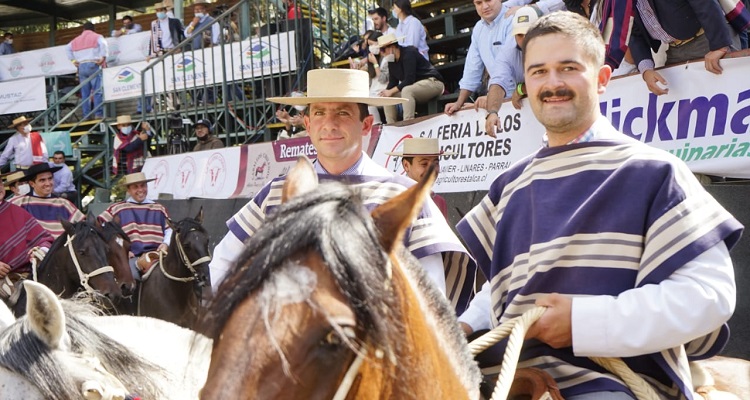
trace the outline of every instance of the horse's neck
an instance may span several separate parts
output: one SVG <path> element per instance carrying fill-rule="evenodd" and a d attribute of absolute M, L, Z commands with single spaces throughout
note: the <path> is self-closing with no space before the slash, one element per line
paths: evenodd
<path fill-rule="evenodd" d="M 80 280 L 77 274 L 74 276 L 70 275 L 75 273 L 75 269 L 65 247 L 62 247 L 52 254 L 48 254 L 42 262 L 37 267 L 37 280 L 49 288 L 58 295 L 67 298 L 71 297 L 78 289 L 80 285 Z"/>

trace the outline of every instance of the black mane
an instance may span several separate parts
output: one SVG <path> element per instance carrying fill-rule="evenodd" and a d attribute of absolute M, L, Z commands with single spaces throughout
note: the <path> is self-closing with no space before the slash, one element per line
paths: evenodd
<path fill-rule="evenodd" d="M 237 268 L 222 283 L 202 320 L 209 335 L 215 338 L 219 333 L 236 307 L 247 297 L 256 290 L 292 256 L 309 252 L 317 252 L 328 267 L 341 292 L 345 297 L 354 311 L 359 328 L 367 332 L 368 340 L 385 350 L 395 345 L 386 341 L 391 331 L 403 329 L 388 322 L 399 319 L 389 316 L 396 311 L 391 285 L 387 285 L 388 277 L 388 256 L 381 248 L 373 221 L 365 209 L 359 196 L 340 183 L 331 182 L 319 185 L 315 190 L 296 197 L 279 207 L 276 211 L 248 241 Z"/>

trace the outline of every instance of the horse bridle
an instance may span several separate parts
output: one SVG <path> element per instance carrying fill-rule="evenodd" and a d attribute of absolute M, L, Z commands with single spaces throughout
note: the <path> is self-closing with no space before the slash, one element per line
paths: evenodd
<path fill-rule="evenodd" d="M 80 283 L 84 288 L 87 293 L 91 294 L 97 291 L 89 285 L 88 282 L 90 278 L 109 272 L 114 273 L 114 269 L 111 265 L 106 265 L 95 270 L 87 274 L 83 272 L 78 259 L 73 248 L 73 241 L 76 235 L 67 235 L 67 240 L 64 246 L 68 248 L 71 258 L 79 276 Z M 37 269 L 36 263 L 32 263 L 33 271 L 33 280 L 37 282 Z"/>
<path fill-rule="evenodd" d="M 176 245 L 181 261 L 188 269 L 192 275 L 191 277 L 177 277 L 169 274 L 164 268 L 163 253 L 160 253 L 160 259 L 159 264 L 162 274 L 167 278 L 171 280 L 186 283 L 198 280 L 198 274 L 195 268 L 195 266 L 208 262 L 212 259 L 210 255 L 205 256 L 191 262 L 184 249 L 180 240 L 180 236 L 179 232 L 175 232 Z M 199 282 L 199 287 L 205 286 L 206 282 Z M 193 229 L 189 231 L 196 230 Z"/>

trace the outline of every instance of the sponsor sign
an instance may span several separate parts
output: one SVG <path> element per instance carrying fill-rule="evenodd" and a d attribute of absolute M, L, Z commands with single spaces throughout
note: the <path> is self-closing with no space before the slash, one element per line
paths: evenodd
<path fill-rule="evenodd" d="M 57 151 L 63 151 L 66 156 L 73 156 L 71 141 L 70 135 L 68 131 L 52 131 L 50 132 L 40 132 L 41 135 L 47 147 L 48 153 L 50 157 Z"/>
<path fill-rule="evenodd" d="M 0 115 L 16 113 L 20 113 L 43 110 L 47 109 L 47 102 L 45 80 L 43 76 L 33 78 L 3 82 L 0 82 Z"/>

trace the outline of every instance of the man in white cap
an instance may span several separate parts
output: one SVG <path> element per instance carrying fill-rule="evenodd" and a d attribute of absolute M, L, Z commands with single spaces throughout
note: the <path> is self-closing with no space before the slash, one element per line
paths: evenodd
<path fill-rule="evenodd" d="M 439 165 L 440 157 L 452 155 L 457 153 L 441 151 L 439 147 L 439 142 L 437 138 L 410 138 L 404 140 L 401 152 L 387 152 L 386 154 L 393 156 L 401 157 L 402 166 L 407 176 L 413 180 L 419 182 L 433 164 L 439 172 Z M 433 192 L 431 197 L 446 219 L 448 219 L 448 214 L 447 203 L 443 197 Z"/>
<path fill-rule="evenodd" d="M 15 197 L 9 201 L 23 208 L 38 220 L 41 225 L 55 238 L 63 234 L 64 229 L 60 220 L 65 220 L 72 223 L 83 221 L 85 217 L 72 202 L 66 199 L 53 196 L 54 182 L 53 173 L 62 168 L 52 167 L 47 163 L 34 165 L 27 170 L 22 180 L 28 182 L 32 191 L 27 195 Z"/>
<path fill-rule="evenodd" d="M 511 97 L 515 106 L 520 109 L 520 99 L 526 95 L 524 88 L 524 72 L 521 45 L 526 32 L 539 18 L 544 13 L 535 5 L 519 7 L 512 20 L 512 46 L 497 63 L 492 73 L 498 75 L 491 78 L 487 103 L 488 114 L 486 120 L 485 128 L 488 135 L 495 137 L 501 121 L 498 117 L 498 112 L 504 99 Z"/>
<path fill-rule="evenodd" d="M 489 72 L 490 77 L 489 84 L 501 84 L 501 73 L 495 71 L 499 61 L 507 57 L 507 53 L 513 51 L 515 44 L 512 39 L 511 29 L 513 24 L 513 16 L 519 6 L 531 2 L 527 0 L 475 0 L 474 5 L 481 19 L 476 23 L 472 31 L 471 42 L 466 58 L 462 77 L 459 83 L 460 92 L 456 102 L 446 104 L 444 110 L 446 114 L 451 115 L 461 109 L 472 93 L 480 91 L 485 70 Z M 565 4 L 560 0 L 542 0 L 536 3 L 545 13 L 563 9 Z M 486 106 L 486 98 L 484 103 L 476 102 L 473 107 L 477 108 Z"/>
<path fill-rule="evenodd" d="M 149 257 L 148 253 L 157 252 L 167 253 L 173 231 L 166 222 L 169 217 L 165 207 L 147 198 L 148 194 L 148 183 L 156 179 L 147 179 L 144 173 L 138 172 L 124 176 L 122 185 L 126 187 L 128 195 L 127 199 L 113 204 L 99 215 L 99 219 L 104 222 L 113 221 L 116 217 L 131 242 L 131 248 L 129 256 L 131 271 L 135 279 L 140 279 L 141 272 L 145 273 L 152 262 L 141 262 L 142 267 L 137 267 L 137 262 L 140 257 Z"/>
<path fill-rule="evenodd" d="M 16 133 L 9 138 L 5 148 L 0 156 L 0 168 L 3 168 L 10 163 L 11 158 L 13 158 L 17 170 L 24 170 L 35 164 L 47 163 L 48 157 L 48 151 L 45 143 L 39 132 L 33 131 L 28 118 L 22 116 L 13 120 L 13 122 L 10 126 L 11 129 L 16 129 Z"/>
<path fill-rule="evenodd" d="M 305 117 L 305 125 L 317 154 L 315 168 L 322 181 L 338 181 L 361 190 L 364 205 L 371 209 L 403 191 L 415 182 L 400 176 L 395 176 L 371 160 L 363 151 L 362 139 L 369 134 L 374 119 L 368 112 L 368 105 L 381 106 L 403 103 L 403 98 L 369 97 L 369 76 L 365 71 L 346 69 L 320 69 L 309 71 L 307 97 L 269 98 L 274 102 L 290 105 L 308 105 L 309 112 Z M 440 212 L 432 201 L 429 200 L 407 234 L 405 245 L 420 262 L 430 277 L 451 302 L 458 314 L 462 313 L 474 290 L 475 264 L 443 218 L 436 217 Z M 279 206 L 284 176 L 271 181 L 244 207 L 227 222 L 229 232 L 215 248 L 211 268 L 212 285 L 216 288 L 228 272 L 236 267 L 244 247 L 243 242 L 255 233 L 268 214 L 273 212 Z"/>

